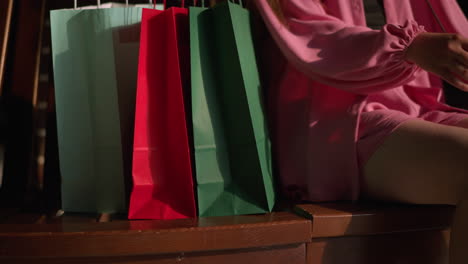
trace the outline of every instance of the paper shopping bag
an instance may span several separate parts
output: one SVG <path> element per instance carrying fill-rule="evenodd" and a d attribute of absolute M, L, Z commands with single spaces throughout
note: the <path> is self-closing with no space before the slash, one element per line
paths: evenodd
<path fill-rule="evenodd" d="M 231 215 L 261 213 L 272 210 L 275 199 L 272 176 L 270 143 L 261 101 L 261 88 L 250 26 L 250 13 L 240 6 L 229 2 L 224 2 L 210 9 L 196 7 L 190 8 L 191 73 L 192 79 L 192 114 L 199 215 L 204 216 Z"/>
<path fill-rule="evenodd" d="M 51 12 L 52 45 L 56 103 L 59 156 L 62 181 L 62 206 L 65 211 L 110 213 L 127 211 L 125 181 L 131 178 L 131 150 L 133 138 L 133 126 L 138 56 L 141 8 L 126 7 L 120 8 L 77 10 L 56 10 Z"/>
<path fill-rule="evenodd" d="M 188 9 L 172 7 L 164 11 L 144 9 L 142 17 L 139 62 L 135 123 L 135 131 L 133 155 L 133 178 L 134 184 L 130 202 L 129 219 L 168 219 L 192 217 L 196 217 L 196 211 L 192 175 L 192 170 L 185 112 L 183 87 L 187 88 L 190 83 L 189 55 Z"/>

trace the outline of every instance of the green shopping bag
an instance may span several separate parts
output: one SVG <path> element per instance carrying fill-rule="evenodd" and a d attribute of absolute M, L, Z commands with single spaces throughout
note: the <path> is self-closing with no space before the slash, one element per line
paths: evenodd
<path fill-rule="evenodd" d="M 65 211 L 80 212 L 125 212 L 127 207 L 125 181 L 130 178 L 136 82 L 138 63 L 139 33 L 142 8 L 130 7 L 119 8 L 76 10 L 59 10 L 51 11 L 52 44 L 57 118 L 57 125 L 62 192 L 62 206 Z"/>
<path fill-rule="evenodd" d="M 247 10 L 236 4 L 226 1 L 210 9 L 195 7 L 189 8 L 191 48 L 192 106 L 193 129 L 199 216 L 212 216 L 263 213 L 272 210 L 275 199 L 272 176 L 270 142 L 261 102 L 261 89 L 250 25 L 250 15 Z"/>

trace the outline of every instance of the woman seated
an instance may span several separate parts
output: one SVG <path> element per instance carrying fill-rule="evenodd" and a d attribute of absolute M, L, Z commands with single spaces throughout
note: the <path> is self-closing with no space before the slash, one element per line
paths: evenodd
<path fill-rule="evenodd" d="M 282 189 L 285 194 L 294 199 L 312 201 L 354 200 L 366 198 L 417 204 L 443 204 L 456 205 L 456 214 L 451 237 L 450 264 L 467 263 L 468 256 L 468 112 L 445 105 L 441 78 L 463 91 L 468 91 L 468 22 L 455 0 L 344 0 L 255 0 L 256 5 L 273 39 L 265 47 L 263 56 L 269 79 L 266 84 L 267 102 Z M 378 10 L 380 5 L 383 11 L 381 27 L 373 20 L 373 30 L 367 26 L 365 10 Z M 370 18 L 380 17 L 374 13 Z"/>

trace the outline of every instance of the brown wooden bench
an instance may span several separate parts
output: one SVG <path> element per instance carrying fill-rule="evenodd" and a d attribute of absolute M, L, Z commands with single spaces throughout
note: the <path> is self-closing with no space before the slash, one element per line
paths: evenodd
<path fill-rule="evenodd" d="M 0 263 L 201 263 L 281 263 L 304 264 L 306 257 L 306 244 L 310 242 L 311 232 L 310 220 L 285 212 L 279 212 L 263 215 L 222 217 L 172 220 L 134 221 L 117 220 L 105 223 L 95 222 L 93 217 L 75 216 L 67 216 L 57 219 L 50 219 L 25 215 L 18 215 L 5 220 L 0 226 Z M 39 223 L 16 224 L 11 222 L 26 222 L 31 220 Z"/>
<path fill-rule="evenodd" d="M 307 264 L 339 264 L 343 263 L 350 264 L 401 264 L 405 263 L 412 264 L 437 264 L 448 263 L 448 245 L 450 233 L 450 226 L 454 210 L 453 206 L 421 206 L 399 205 L 335 203 L 321 203 L 295 206 L 295 212 L 311 220 L 312 230 L 311 242 L 307 243 Z"/>
<path fill-rule="evenodd" d="M 292 212 L 278 212 L 262 215 L 199 218 L 164 221 L 154 220 L 130 221 L 119 219 L 104 223 L 96 222 L 92 215 L 67 215 L 60 217 L 47 217 L 42 215 L 13 212 L 5 212 L 0 218 L 0 263 L 195 263 L 292 263 L 324 264 L 411 263 L 432 264 L 447 263 L 447 250 L 450 224 L 454 207 L 446 206 L 363 205 L 322 203 L 296 206 Z"/>

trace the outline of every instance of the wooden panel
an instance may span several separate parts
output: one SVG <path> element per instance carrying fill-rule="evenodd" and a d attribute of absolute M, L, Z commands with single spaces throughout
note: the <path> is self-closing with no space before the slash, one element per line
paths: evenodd
<path fill-rule="evenodd" d="M 0 95 L 2 95 L 3 79 L 4 74 L 5 70 L 5 64 L 7 52 L 7 46 L 9 39 L 11 20 L 13 8 L 13 0 L 2 0 L 0 3 Z"/>
<path fill-rule="evenodd" d="M 310 241 L 311 235 L 311 228 L 310 221 L 285 212 L 262 215 L 249 216 L 217 217 L 163 221 L 115 221 L 107 223 L 85 222 L 64 222 L 52 224 L 0 224 L 0 256 L 9 257 L 23 256 L 26 251 L 29 257 L 73 257 L 123 255 L 159 254 L 194 251 L 220 250 L 263 247 L 302 243 Z"/>
<path fill-rule="evenodd" d="M 395 232 L 399 232 L 430 229 L 441 229 L 449 227 L 452 221 L 454 210 L 454 206 L 430 206 L 370 204 L 330 203 L 323 203 L 319 204 L 312 204 L 300 205 L 295 208 L 295 212 L 307 218 L 312 219 L 312 238 L 329 237 L 377 234 Z"/>
<path fill-rule="evenodd" d="M 11 82 L 8 87 L 11 95 L 20 97 L 27 102 L 32 104 L 35 91 L 37 84 L 40 53 L 42 28 L 45 11 L 45 0 L 38 1 L 17 1 L 15 21 L 16 27 L 11 29 L 15 40 L 14 46 L 11 51 L 15 58 L 11 70 Z"/>
<path fill-rule="evenodd" d="M 7 71 L 5 75 L 4 86 L 2 93 L 2 97 L 8 117 L 8 126 L 5 132 L 6 139 L 3 182 L 0 191 L 0 207 L 20 207 L 25 206 L 37 209 L 37 176 L 30 170 L 33 162 L 33 113 L 39 78 L 39 63 L 43 20 L 45 15 L 45 0 L 30 1 L 20 0 L 14 2 L 11 32 L 11 42 L 8 48 Z"/>
<path fill-rule="evenodd" d="M 23 263 L 27 264 L 32 263 L 63 264 L 71 263 L 76 264 L 81 263 L 86 264 L 90 263 L 101 264 L 119 263 L 120 264 L 177 264 L 185 263 L 196 264 L 221 264 L 257 263 L 280 264 L 286 263 L 291 264 L 305 264 L 305 244 L 299 244 L 297 245 L 290 245 L 282 247 L 260 248 L 244 250 L 237 250 L 208 252 L 182 253 L 167 255 L 145 256 L 102 257 L 100 258 L 82 258 L 48 259 L 32 259 L 28 258 L 22 259 L 0 259 L 4 263 L 18 264 Z"/>
<path fill-rule="evenodd" d="M 399 233 L 380 235 L 315 239 L 307 245 L 307 263 L 310 264 L 382 264 L 448 264 L 448 255 L 449 231 L 430 230 L 420 231 Z"/>

